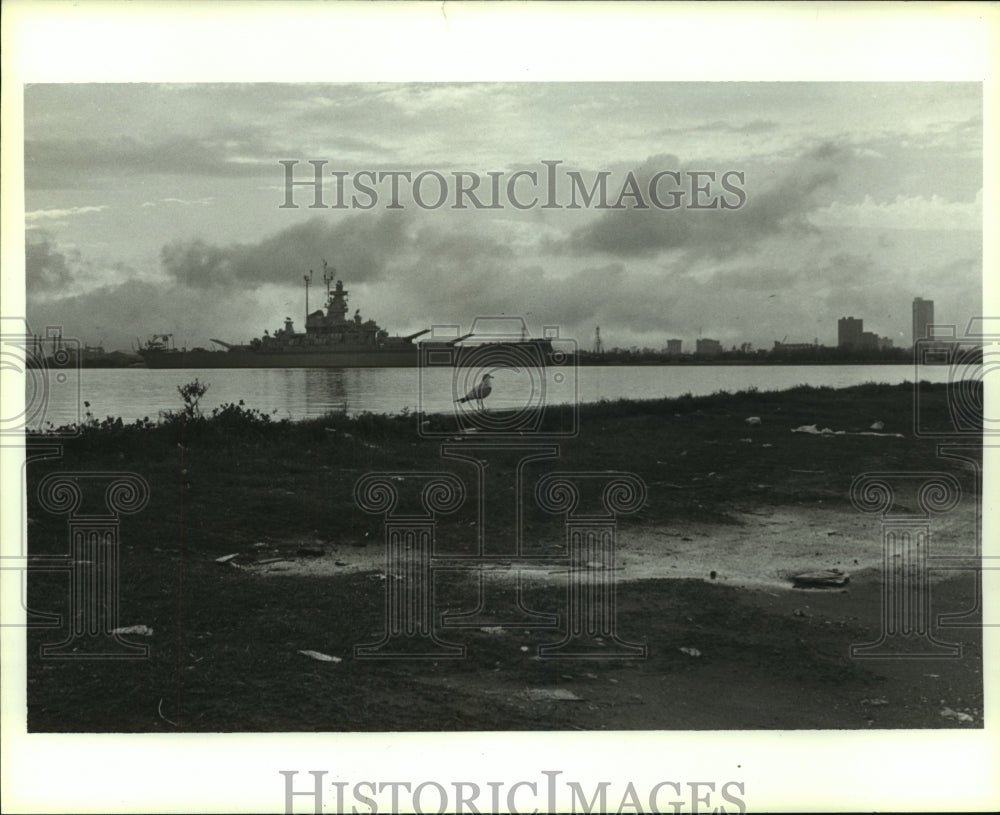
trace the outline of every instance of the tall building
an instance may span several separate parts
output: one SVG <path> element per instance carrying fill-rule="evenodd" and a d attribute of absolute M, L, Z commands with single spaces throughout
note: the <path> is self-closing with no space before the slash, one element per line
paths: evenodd
<path fill-rule="evenodd" d="M 696 354 L 714 356 L 722 353 L 722 347 L 720 341 L 712 339 L 702 338 L 696 339 Z"/>
<path fill-rule="evenodd" d="M 912 311 L 912 321 L 913 341 L 914 347 L 917 341 L 928 337 L 929 327 L 934 323 L 934 302 L 917 297 L 913 300 Z"/>
<path fill-rule="evenodd" d="M 851 317 L 843 317 L 838 320 L 838 347 L 858 347 L 862 344 L 863 324 L 863 320 Z"/>
<path fill-rule="evenodd" d="M 858 343 L 857 343 L 856 347 L 872 350 L 879 348 L 880 337 L 876 332 L 865 331 L 861 333 Z"/>
<path fill-rule="evenodd" d="M 678 355 L 682 354 L 682 339 L 667 339 L 667 353 L 670 355 Z"/>

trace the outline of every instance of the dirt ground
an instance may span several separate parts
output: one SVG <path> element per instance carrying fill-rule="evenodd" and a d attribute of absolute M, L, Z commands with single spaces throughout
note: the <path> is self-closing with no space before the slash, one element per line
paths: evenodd
<path fill-rule="evenodd" d="M 151 646 L 147 660 L 43 659 L 41 648 L 66 636 L 66 629 L 28 631 L 28 732 L 198 732 L 983 728 L 983 690 L 979 575 L 973 571 L 936 569 L 933 558 L 975 555 L 977 493 L 969 466 L 938 457 L 934 443 L 909 436 L 820 438 L 788 430 L 812 422 L 865 430 L 875 417 L 901 416 L 891 429 L 904 431 L 912 396 L 903 389 L 872 387 L 837 396 L 811 390 L 672 401 L 659 406 L 596 406 L 580 438 L 565 446 L 561 466 L 575 471 L 613 466 L 639 473 L 651 491 L 643 510 L 618 521 L 614 563 L 584 565 L 591 595 L 573 594 L 562 519 L 525 517 L 532 558 L 498 557 L 485 566 L 436 550 L 432 603 L 425 608 L 418 592 L 403 598 L 421 609 L 444 647 L 423 659 L 371 659 L 354 648 L 381 641 L 388 625 L 387 597 L 400 586 L 399 564 L 387 564 L 382 517 L 362 514 L 354 502 L 353 485 L 366 472 L 425 468 L 437 455 L 437 443 L 419 441 L 405 421 L 367 419 L 333 432 L 331 422 L 273 429 L 243 418 L 239 432 L 209 424 L 177 440 L 173 428 L 97 431 L 66 447 L 66 458 L 29 467 L 29 535 L 32 554 L 66 551 L 66 518 L 37 507 L 34 487 L 50 470 L 134 469 L 151 483 L 151 504 L 142 514 L 122 519 L 119 626 L 144 628 L 121 638 Z M 931 637 L 961 649 L 949 658 L 857 658 L 850 648 L 878 641 L 887 626 L 880 518 L 854 510 L 846 496 L 859 471 L 951 471 L 963 484 L 959 507 L 931 519 L 929 587 L 921 594 Z M 588 658 L 545 650 L 561 643 L 574 619 L 572 602 L 596 602 L 613 583 L 615 606 L 603 601 Z M 68 612 L 66 575 L 41 570 L 30 576 L 27 607 L 50 613 Z M 827 589 L 795 587 L 795 574 L 838 568 L 849 579 Z M 475 517 L 457 515 L 440 529 L 439 543 L 464 542 Z M 910 655 L 927 637 L 889 642 L 889 653 Z M 457 627 L 455 615 L 475 608 L 483 581 L 483 613 Z M 763 416 L 749 444 L 746 416 Z M 913 608 L 891 619 L 923 619 Z"/>
<path fill-rule="evenodd" d="M 624 527 L 617 538 L 617 634 L 623 641 L 647 647 L 643 658 L 540 658 L 537 646 L 559 642 L 561 629 L 490 625 L 437 628 L 439 639 L 465 648 L 465 658 L 358 659 L 353 646 L 378 641 L 384 632 L 387 572 L 383 548 L 296 539 L 257 544 L 222 562 L 206 559 L 203 569 L 221 583 L 214 623 L 181 632 L 154 625 L 153 643 L 180 637 L 185 642 L 157 710 L 119 721 L 123 729 L 256 729 L 279 715 L 292 730 L 613 730 L 909 728 L 983 727 L 982 664 L 979 628 L 934 628 L 937 639 L 963 646 L 959 659 L 854 659 L 849 648 L 877 640 L 882 626 L 881 531 L 876 521 L 844 508 L 762 507 L 758 513 L 739 515 L 736 524 L 691 523 L 663 528 Z M 498 561 L 485 570 L 491 585 L 513 589 L 519 577 L 525 606 L 565 616 L 566 559 L 556 556 L 528 561 Z M 265 656 L 241 639 L 241 655 L 225 644 L 225 632 L 278 612 L 295 615 L 289 596 L 327 598 L 309 611 L 306 625 L 289 625 L 279 653 Z M 963 612 L 975 606 L 975 574 L 931 571 L 933 615 Z M 974 535 L 974 512 L 948 514 L 932 531 L 936 555 L 966 554 Z M 476 590 L 473 573 L 454 572 L 435 582 L 437 608 L 472 608 Z M 223 706 L 203 687 L 213 668 L 205 663 L 225 656 L 243 667 Z M 849 574 L 846 585 L 832 588 L 795 588 L 791 576 L 830 567 Z M 225 596 L 241 603 L 243 611 L 227 607 Z M 306 651 L 339 660 L 320 661 Z"/>
<path fill-rule="evenodd" d="M 936 631 L 940 640 L 963 645 L 963 656 L 954 659 L 862 660 L 849 658 L 850 646 L 877 640 L 883 590 L 881 531 L 878 521 L 841 508 L 762 507 L 757 513 L 738 515 L 736 524 L 690 523 L 664 528 L 629 527 L 620 532 L 613 580 L 617 582 L 621 638 L 648 646 L 645 659 L 541 659 L 534 653 L 539 642 L 554 636 L 527 629 L 486 625 L 456 636 L 456 629 L 441 632 L 442 638 L 464 644 L 480 668 L 471 673 L 444 661 L 420 660 L 408 674 L 413 694 L 448 697 L 450 724 L 481 716 L 485 707 L 534 728 L 619 729 L 713 729 L 740 728 L 822 729 L 833 728 L 982 726 L 981 656 L 977 629 L 955 628 Z M 292 540 L 238 559 L 249 580 L 276 576 L 369 580 L 368 592 L 380 592 L 386 572 L 384 549 L 329 545 L 321 556 L 296 554 L 310 543 Z M 566 563 L 552 558 L 532 561 L 501 561 L 485 568 L 492 581 L 521 582 L 527 596 L 536 597 L 568 582 Z M 970 542 L 975 540 L 975 513 L 968 511 L 945 515 L 931 530 L 934 556 L 971 555 Z M 965 610 L 975 605 L 974 575 L 931 570 L 935 614 Z M 850 576 L 844 587 L 831 588 L 795 586 L 793 575 L 836 568 Z M 473 655 L 481 649 L 490 653 L 484 663 Z"/>

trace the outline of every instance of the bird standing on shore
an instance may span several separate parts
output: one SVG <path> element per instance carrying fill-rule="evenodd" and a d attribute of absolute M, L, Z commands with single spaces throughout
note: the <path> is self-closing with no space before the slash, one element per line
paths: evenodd
<path fill-rule="evenodd" d="M 468 392 L 465 396 L 455 400 L 458 403 L 463 403 L 471 401 L 475 401 L 479 410 L 483 410 L 483 400 L 491 393 L 492 389 L 491 383 L 493 376 L 488 373 L 483 376 L 482 381 Z"/>

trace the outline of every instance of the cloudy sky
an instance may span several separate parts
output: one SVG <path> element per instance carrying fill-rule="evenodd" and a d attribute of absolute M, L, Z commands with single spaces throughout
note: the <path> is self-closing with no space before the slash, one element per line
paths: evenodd
<path fill-rule="evenodd" d="M 599 324 L 606 346 L 663 346 L 668 338 L 682 338 L 689 350 L 698 335 L 770 348 L 774 341 L 836 343 L 836 318 L 851 315 L 902 347 L 911 344 L 911 302 L 916 295 L 936 301 L 936 321 L 964 323 L 982 310 L 982 87 L 974 83 L 647 83 L 529 84 L 35 84 L 25 88 L 26 288 L 29 325 L 63 325 L 65 335 L 123 350 L 152 332 L 173 332 L 179 344 L 208 345 L 211 337 L 244 342 L 291 316 L 300 328 L 305 309 L 303 275 L 329 261 L 352 294 L 350 304 L 394 333 L 407 333 L 436 324 L 468 324 L 478 315 L 523 315 L 534 332 L 550 324 L 589 348 Z M 519 210 L 502 196 L 500 208 L 454 210 L 455 172 L 477 174 L 480 198 L 488 200 L 491 171 L 504 185 L 520 169 L 546 174 L 545 161 L 558 163 L 559 207 L 530 206 Z M 566 207 L 571 171 L 589 184 L 605 172 L 611 205 L 631 176 L 641 192 L 662 171 L 678 172 L 688 192 L 677 209 L 641 208 L 635 196 L 621 198 L 622 208 Z M 388 180 L 378 185 L 376 206 L 363 194 L 353 206 L 351 181 L 362 172 L 439 172 L 451 185 L 443 207 L 420 207 L 403 182 L 397 208 L 390 208 Z M 297 160 L 296 181 L 311 178 L 310 160 L 325 160 L 324 204 L 336 203 L 336 172 L 344 174 L 347 207 L 316 209 L 308 187 L 293 191 L 298 208 L 285 208 L 284 160 Z M 716 172 L 707 200 L 722 192 L 720 176 L 732 171 L 746 197 L 738 208 L 691 209 L 690 171 Z M 516 189 L 521 202 L 532 198 L 524 177 Z M 428 181 L 422 198 L 434 200 L 438 186 Z M 319 306 L 319 286 L 313 285 L 310 306 Z M 667 201 L 674 176 L 659 188 Z"/>

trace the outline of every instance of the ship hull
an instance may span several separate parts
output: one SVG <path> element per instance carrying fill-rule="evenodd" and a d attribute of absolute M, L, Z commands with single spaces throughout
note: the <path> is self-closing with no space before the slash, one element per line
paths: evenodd
<path fill-rule="evenodd" d="M 478 366 L 491 359 L 504 360 L 544 366 L 552 363 L 552 346 L 543 340 L 505 343 L 489 343 L 469 348 L 457 348 L 446 344 L 424 343 L 420 346 L 396 349 L 333 351 L 324 350 L 310 351 L 260 351 L 238 348 L 223 351 L 195 350 L 146 351 L 140 353 L 147 367 L 155 369 L 255 368 L 275 369 L 290 368 L 411 368 L 419 366 L 422 353 L 428 367 L 455 366 Z"/>
<path fill-rule="evenodd" d="M 417 349 L 411 350 L 367 351 L 329 353 L 317 352 L 258 352 L 238 350 L 222 351 L 184 351 L 142 354 L 147 367 L 155 369 L 249 368 L 412 368 L 418 365 Z"/>

